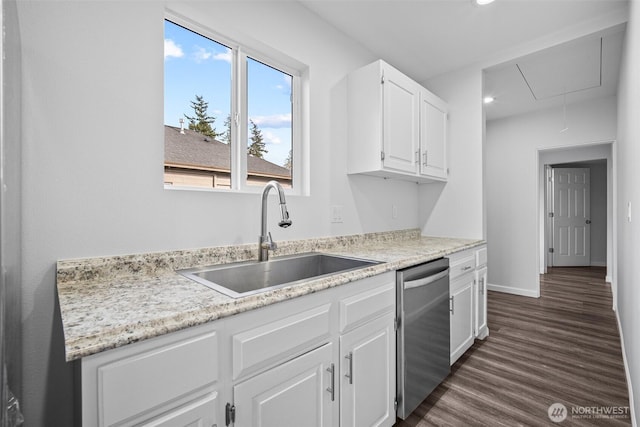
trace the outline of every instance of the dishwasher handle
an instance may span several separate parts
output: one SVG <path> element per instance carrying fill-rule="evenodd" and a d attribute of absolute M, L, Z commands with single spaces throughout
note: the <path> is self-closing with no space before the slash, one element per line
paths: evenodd
<path fill-rule="evenodd" d="M 420 279 L 409 281 L 404 282 L 404 289 L 410 289 L 428 285 L 445 277 L 449 274 L 449 268 L 446 269 L 434 275 L 428 276 Z"/>

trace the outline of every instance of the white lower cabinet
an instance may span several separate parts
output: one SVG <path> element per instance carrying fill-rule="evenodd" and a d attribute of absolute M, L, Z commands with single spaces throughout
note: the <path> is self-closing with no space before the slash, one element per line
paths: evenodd
<path fill-rule="evenodd" d="M 237 411 L 235 418 L 235 427 L 252 427 L 256 426 L 267 427 L 296 426 L 328 427 L 333 425 L 332 411 L 336 404 L 335 375 L 335 366 L 332 362 L 332 344 L 328 343 L 314 350 L 247 380 L 233 387 L 234 405 Z"/>
<path fill-rule="evenodd" d="M 81 363 L 82 405 L 82 425 L 99 427 L 144 425 L 149 426 L 183 426 L 212 425 L 217 423 L 219 379 L 218 362 L 219 331 L 198 327 L 173 336 L 165 336 L 87 357 Z"/>
<path fill-rule="evenodd" d="M 82 425 L 102 427 L 149 426 L 159 427 L 228 426 L 372 426 L 391 427 L 395 421 L 394 401 L 395 397 L 395 271 L 390 272 L 275 304 L 90 356 L 81 359 Z"/>
<path fill-rule="evenodd" d="M 394 411 L 395 385 L 395 346 L 394 313 L 389 313 L 384 316 L 371 321 L 340 337 L 341 379 L 340 427 L 373 426 L 389 426 L 394 424 L 396 416 Z"/>
<path fill-rule="evenodd" d="M 485 244 L 477 247 L 458 252 L 448 256 L 450 263 L 450 328 L 450 361 L 452 365 L 466 350 L 472 346 L 475 338 L 483 339 L 487 337 L 489 333 L 487 322 L 487 249 Z"/>
<path fill-rule="evenodd" d="M 450 344 L 451 354 L 450 361 L 452 365 L 474 342 L 473 318 L 473 302 L 474 278 L 473 274 L 466 274 L 451 281 L 450 288 Z"/>

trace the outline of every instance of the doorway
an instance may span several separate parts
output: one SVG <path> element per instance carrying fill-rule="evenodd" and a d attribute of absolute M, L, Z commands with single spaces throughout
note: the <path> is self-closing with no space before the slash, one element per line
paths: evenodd
<path fill-rule="evenodd" d="M 555 250 L 553 236 L 553 222 L 549 214 L 554 213 L 552 179 L 553 168 L 588 168 L 590 181 L 589 204 L 589 221 L 589 266 L 606 267 L 606 281 L 612 284 L 612 292 L 616 293 L 615 276 L 615 210 L 615 141 L 604 141 L 578 145 L 538 150 L 539 197 L 538 212 L 539 274 L 547 274 L 547 267 L 553 267 Z"/>
<path fill-rule="evenodd" d="M 615 146 L 613 141 L 577 146 L 538 150 L 539 182 L 539 248 L 540 274 L 546 274 L 548 267 L 563 265 L 584 265 L 598 267 L 606 267 L 606 281 L 613 284 L 613 290 L 615 294 L 615 236 L 613 232 L 615 225 L 615 196 L 614 192 L 615 176 Z M 553 258 L 559 243 L 554 243 L 553 221 L 551 215 L 555 215 L 552 182 L 554 168 L 559 169 L 589 169 L 589 208 L 583 214 L 583 222 L 590 221 L 588 233 L 582 233 L 578 239 L 588 240 L 588 254 L 582 255 L 583 262 L 579 263 L 575 261 L 563 262 Z M 577 233 L 564 237 L 573 239 L 576 248 L 575 240 Z"/>

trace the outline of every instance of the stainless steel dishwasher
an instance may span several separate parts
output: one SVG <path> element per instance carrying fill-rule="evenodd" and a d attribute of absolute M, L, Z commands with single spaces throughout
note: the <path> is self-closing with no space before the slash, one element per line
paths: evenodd
<path fill-rule="evenodd" d="M 397 341 L 397 416 L 405 420 L 418 406 L 440 383 L 450 373 L 450 322 L 449 299 L 449 261 L 446 257 L 402 270 L 397 271 L 397 310 L 398 316 Z"/>

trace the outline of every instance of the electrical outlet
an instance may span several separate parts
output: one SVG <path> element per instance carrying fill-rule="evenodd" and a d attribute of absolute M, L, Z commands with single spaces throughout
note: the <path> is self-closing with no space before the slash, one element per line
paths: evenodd
<path fill-rule="evenodd" d="M 392 219 L 397 219 L 398 217 L 398 209 L 397 205 L 392 205 Z"/>
<path fill-rule="evenodd" d="M 331 208 L 331 222 L 334 223 L 343 223 L 343 207 L 340 205 L 333 205 Z"/>

